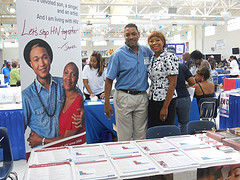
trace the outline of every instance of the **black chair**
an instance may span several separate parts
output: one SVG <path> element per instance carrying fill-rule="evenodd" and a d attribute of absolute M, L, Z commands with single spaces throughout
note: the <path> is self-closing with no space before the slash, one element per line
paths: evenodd
<path fill-rule="evenodd" d="M 199 101 L 199 109 L 200 119 L 203 119 L 214 120 L 215 123 L 215 119 L 217 116 L 218 101 L 219 100 L 213 97 L 209 97 L 205 98 L 201 98 Z"/>
<path fill-rule="evenodd" d="M 194 133 L 202 131 L 212 130 L 213 127 L 216 131 L 217 127 L 216 129 L 216 124 L 212 121 L 208 121 L 200 120 L 198 121 L 192 121 L 188 122 L 187 127 L 187 133 L 193 135 L 191 134 L 196 134 Z"/>
<path fill-rule="evenodd" d="M 0 180 L 4 180 L 8 178 L 9 177 L 10 179 L 14 179 L 18 180 L 17 175 L 15 172 L 11 172 L 13 167 L 13 161 L 11 149 L 8 133 L 7 129 L 3 127 L 0 127 L 0 148 L 2 149 L 3 155 L 3 166 L 0 167 Z"/>
<path fill-rule="evenodd" d="M 152 127 L 147 130 L 146 139 L 161 138 L 168 136 L 170 136 L 181 135 L 180 128 L 178 126 L 174 125 L 165 125 L 161 126 L 158 126 Z"/>

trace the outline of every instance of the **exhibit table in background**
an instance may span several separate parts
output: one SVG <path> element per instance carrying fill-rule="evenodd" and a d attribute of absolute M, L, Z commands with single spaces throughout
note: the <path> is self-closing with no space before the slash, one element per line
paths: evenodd
<path fill-rule="evenodd" d="M 221 116 L 221 113 L 220 116 L 220 122 L 219 120 L 220 129 L 232 128 L 236 127 L 240 127 L 240 112 L 239 114 L 240 106 L 240 94 L 236 95 L 237 94 L 233 95 L 230 94 L 228 104 L 229 104 L 228 111 L 229 116 Z"/>
<path fill-rule="evenodd" d="M 218 74 L 218 84 L 224 83 L 224 78 L 229 78 L 230 74 Z"/>
<path fill-rule="evenodd" d="M 214 69 L 220 74 L 224 73 L 224 69 L 220 68 L 219 68 Z"/>
<path fill-rule="evenodd" d="M 227 91 L 228 90 L 240 88 L 240 79 L 238 78 L 225 78 L 224 81 L 224 90 Z"/>
<path fill-rule="evenodd" d="M 14 160 L 23 159 L 27 158 L 26 157 L 25 147 L 24 132 L 23 122 L 22 115 L 22 104 L 0 104 L 0 127 L 7 127 L 11 145 L 11 146 L 13 157 Z M 0 160 L 2 160 L 2 155 L 0 152 Z"/>
<path fill-rule="evenodd" d="M 88 144 L 91 143 L 97 143 L 107 141 L 107 139 L 109 135 L 111 136 L 111 133 L 116 136 L 116 131 L 113 130 L 113 124 L 115 124 L 115 117 L 113 114 L 113 116 L 112 115 L 110 121 L 104 114 L 104 103 L 99 100 L 98 102 L 85 101 L 84 106 L 85 114 L 87 142 Z M 114 112 L 113 103 L 111 103 L 113 109 L 113 113 L 114 114 Z M 111 141 L 111 137 L 108 138 L 110 138 L 109 141 Z M 110 131 L 110 135 L 109 133 Z"/>

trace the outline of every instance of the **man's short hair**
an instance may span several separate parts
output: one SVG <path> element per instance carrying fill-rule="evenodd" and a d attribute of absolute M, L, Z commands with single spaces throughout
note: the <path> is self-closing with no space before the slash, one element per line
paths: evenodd
<path fill-rule="evenodd" d="M 17 62 L 15 61 L 12 63 L 12 67 L 15 68 L 17 67 Z"/>
<path fill-rule="evenodd" d="M 33 47 L 40 47 L 45 48 L 45 49 L 47 52 L 50 59 L 50 63 L 52 63 L 53 57 L 53 52 L 49 44 L 45 41 L 41 39 L 34 39 L 30 41 L 29 41 L 25 47 L 23 53 L 25 61 L 29 66 L 30 67 L 31 67 L 30 62 L 30 53 Z"/>
<path fill-rule="evenodd" d="M 137 24 L 130 23 L 126 25 L 124 29 L 131 27 L 132 27 L 136 28 L 137 32 L 139 32 L 138 29 L 139 28 L 135 25 Z"/>
<path fill-rule="evenodd" d="M 201 60 L 203 58 L 203 54 L 198 50 L 194 50 L 190 55 L 190 58 L 194 60 Z"/>

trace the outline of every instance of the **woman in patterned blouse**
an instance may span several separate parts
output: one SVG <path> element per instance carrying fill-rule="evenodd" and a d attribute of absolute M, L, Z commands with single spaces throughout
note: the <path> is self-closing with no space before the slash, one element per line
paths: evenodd
<path fill-rule="evenodd" d="M 150 96 L 148 116 L 148 127 L 163 125 L 175 125 L 176 105 L 176 98 L 177 94 L 175 88 L 177 82 L 178 66 L 178 59 L 176 55 L 166 51 L 166 41 L 164 36 L 161 32 L 157 31 L 153 31 L 148 37 L 148 42 L 151 49 L 155 54 L 152 58 L 148 68 L 148 75 L 151 81 L 150 92 Z"/>

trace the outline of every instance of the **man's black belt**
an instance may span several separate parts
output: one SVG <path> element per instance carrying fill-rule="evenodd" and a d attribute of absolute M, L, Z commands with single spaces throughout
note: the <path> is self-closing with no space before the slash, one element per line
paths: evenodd
<path fill-rule="evenodd" d="M 147 91 L 139 91 L 133 90 L 129 90 L 119 89 L 122 91 L 129 94 L 133 95 L 142 94 L 146 92 Z"/>

